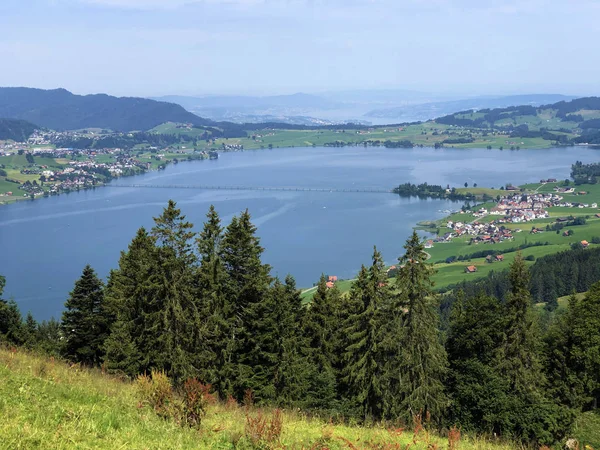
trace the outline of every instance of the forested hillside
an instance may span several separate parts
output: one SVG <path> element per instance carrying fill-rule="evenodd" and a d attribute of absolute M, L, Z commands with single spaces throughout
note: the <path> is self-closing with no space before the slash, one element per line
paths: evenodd
<path fill-rule="evenodd" d="M 16 88 L 2 87 L 0 91 L 0 117 L 4 117 L 27 120 L 44 127 L 56 130 L 72 130 L 93 127 L 109 129 L 116 131 L 147 130 L 167 121 L 190 123 L 197 125 L 206 125 L 212 123 L 187 111 L 179 105 L 140 98 L 128 97 L 115 97 L 103 94 L 89 95 L 76 95 L 64 89 L 47 90 L 28 88 Z"/>
<path fill-rule="evenodd" d="M 130 378 L 146 373 L 165 374 L 183 394 L 198 380 L 209 386 L 193 398 L 206 399 L 209 394 L 226 401 L 296 408 L 318 416 L 365 424 L 379 422 L 417 426 L 424 419 L 430 428 L 441 430 L 455 426 L 464 431 L 495 435 L 529 444 L 555 444 L 572 436 L 574 420 L 587 410 L 594 414 L 600 394 L 600 354 L 595 350 L 600 336 L 600 283 L 591 284 L 587 295 L 570 299 L 567 311 L 540 329 L 539 316 L 533 313 L 530 272 L 519 253 L 506 275 L 503 293 L 455 291 L 453 301 L 444 305 L 449 311 L 443 333 L 440 321 L 440 299 L 433 289 L 433 268 L 416 233 L 407 240 L 404 254 L 400 256 L 395 280 L 391 280 L 376 248 L 368 265 L 362 267 L 349 294 L 343 294 L 323 275 L 310 304 L 304 305 L 291 275 L 282 280 L 270 276 L 270 267 L 261 261 L 263 251 L 247 210 L 224 225 L 212 206 L 199 234 L 171 200 L 150 231 L 141 227 L 105 283 L 87 265 L 66 302 L 62 320 L 38 323 L 30 316 L 23 320 L 15 302 L 0 302 L 0 339 L 14 345 L 21 345 Z M 158 403 L 160 413 L 197 421 L 200 416 L 186 407 L 170 409 Z M 579 258 L 576 252 L 561 257 L 572 267 Z M 154 377 L 141 380 L 151 390 Z"/>
<path fill-rule="evenodd" d="M 585 97 L 567 101 L 561 101 L 556 103 L 539 106 L 522 105 L 491 109 L 468 110 L 455 113 L 435 119 L 437 123 L 441 124 L 468 127 L 511 130 L 511 137 L 537 137 L 567 143 L 566 133 L 578 132 L 581 136 L 574 139 L 573 143 L 592 143 L 599 142 L 600 124 L 600 97 Z"/>
<path fill-rule="evenodd" d="M 8 119 L 0 118 L 0 140 L 12 140 L 20 142 L 26 141 L 38 126 L 24 120 Z"/>

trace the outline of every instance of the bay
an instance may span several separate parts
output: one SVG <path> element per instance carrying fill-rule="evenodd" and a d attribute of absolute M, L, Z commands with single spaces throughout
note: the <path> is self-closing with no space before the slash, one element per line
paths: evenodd
<path fill-rule="evenodd" d="M 416 222 L 444 217 L 443 210 L 460 208 L 460 204 L 442 200 L 422 200 L 385 193 L 303 192 L 240 190 L 157 189 L 107 186 L 102 188 L 0 207 L 0 272 L 7 280 L 4 298 L 14 298 L 23 312 L 31 311 L 38 320 L 60 316 L 64 302 L 86 263 L 91 264 L 104 278 L 117 264 L 120 251 L 125 249 L 139 227 L 153 227 L 152 217 L 159 215 L 169 199 L 173 199 L 199 231 L 209 206 L 214 203 L 225 223 L 248 207 L 265 250 L 263 260 L 272 266 L 272 274 L 283 277 L 288 273 L 294 275 L 299 286 L 309 287 L 324 273 L 352 279 L 363 263 L 368 265 L 374 244 L 381 250 L 387 263 L 392 264 L 403 251 L 402 247 Z M 570 165 L 576 161 L 595 162 L 600 158 L 599 150 L 581 147 L 510 151 L 475 149 L 430 148 L 396 149 L 354 147 L 350 148 L 297 148 L 223 153 L 218 160 L 189 162 L 169 166 L 163 171 L 117 180 L 112 184 L 186 185 L 347 189 L 388 189 L 405 182 L 463 186 L 465 182 L 483 187 L 498 187 L 507 183 L 520 184 L 550 177 L 561 179 L 569 177 Z"/>

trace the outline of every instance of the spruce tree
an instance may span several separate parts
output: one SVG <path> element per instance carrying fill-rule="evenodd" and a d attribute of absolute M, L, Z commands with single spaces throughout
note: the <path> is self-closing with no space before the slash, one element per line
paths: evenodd
<path fill-rule="evenodd" d="M 336 310 L 336 304 L 338 304 L 339 292 L 336 286 L 328 290 L 326 277 L 322 275 L 317 285 L 316 291 L 304 316 L 303 329 L 310 352 L 310 359 L 316 370 L 315 376 L 311 379 L 310 392 L 307 402 L 307 407 L 324 410 L 330 409 L 336 405 L 337 389 L 337 374 L 336 365 L 339 355 L 335 355 L 337 331 L 344 328 L 337 320 L 338 314 Z"/>
<path fill-rule="evenodd" d="M 26 316 L 25 323 L 23 324 L 23 328 L 24 344 L 27 348 L 32 349 L 36 348 L 38 345 L 38 324 L 31 313 L 32 312 L 28 312 Z"/>
<path fill-rule="evenodd" d="M 441 420 L 448 403 L 443 384 L 447 367 L 447 356 L 440 337 L 438 304 L 433 288 L 431 277 L 434 271 L 431 265 L 426 262 L 427 258 L 424 247 L 417 234 L 415 231 L 405 244 L 406 254 L 399 259 L 399 267 L 396 283 L 399 292 L 394 307 L 406 310 L 401 330 L 397 330 L 398 336 L 395 360 L 397 364 L 397 404 L 393 405 L 392 412 L 408 420 L 416 414 L 430 415 L 436 420 Z"/>
<path fill-rule="evenodd" d="M 570 298 L 567 311 L 557 319 L 555 324 L 549 329 L 546 339 L 547 370 L 552 393 L 566 405 L 577 411 L 597 409 L 600 398 L 600 283 L 594 283 L 583 297 L 579 301 L 574 293 Z"/>
<path fill-rule="evenodd" d="M 103 284 L 90 265 L 86 265 L 80 278 L 75 284 L 74 288 L 65 304 L 65 310 L 62 317 L 62 328 L 65 340 L 64 347 L 64 353 L 65 357 L 75 362 L 79 362 L 88 365 L 99 365 L 102 361 L 104 353 L 104 342 L 108 335 L 109 325 L 104 307 L 104 299 Z"/>
<path fill-rule="evenodd" d="M 126 251 L 121 252 L 118 270 L 111 271 L 107 285 L 106 294 L 107 309 L 117 318 L 111 329 L 111 334 L 105 343 L 107 367 L 111 370 L 122 372 L 130 376 L 156 369 L 166 369 L 166 353 L 160 339 L 161 328 L 160 315 L 163 305 L 162 299 L 156 295 L 158 284 L 162 281 L 154 238 L 150 236 L 144 228 L 140 228 Z"/>
<path fill-rule="evenodd" d="M 510 267 L 509 278 L 511 289 L 507 297 L 505 312 L 505 337 L 499 358 L 501 372 L 508 378 L 511 388 L 514 392 L 530 392 L 536 389 L 543 383 L 543 379 L 539 357 L 541 343 L 537 332 L 535 320 L 531 306 L 531 299 L 529 289 L 529 271 L 519 251 Z"/>
<path fill-rule="evenodd" d="M 372 265 L 368 270 L 363 266 L 352 288 L 350 295 L 357 308 L 349 317 L 345 331 L 348 345 L 345 354 L 346 365 L 344 370 L 352 400 L 359 406 L 361 414 L 364 419 L 377 419 L 381 417 L 383 408 L 383 375 L 383 355 L 381 346 L 382 334 L 382 324 L 385 319 L 382 315 L 382 306 L 389 300 L 389 290 L 387 282 L 387 276 L 381 255 L 375 247 L 372 259 Z"/>
<path fill-rule="evenodd" d="M 3 342 L 18 345 L 22 344 L 23 340 L 23 330 L 22 317 L 19 308 L 14 300 L 6 301 L 1 298 L 5 285 L 6 279 L 0 275 L 0 342 Z"/>
<path fill-rule="evenodd" d="M 60 323 L 52 317 L 49 321 L 43 321 L 38 324 L 38 337 L 37 348 L 38 348 L 45 353 L 52 356 L 59 356 L 61 351 L 61 343 L 62 335 Z"/>
<path fill-rule="evenodd" d="M 507 394 L 510 402 L 507 408 L 507 425 L 503 431 L 528 442 L 548 445 L 563 437 L 572 419 L 568 411 L 557 404 L 555 400 L 546 395 L 547 381 L 542 370 L 540 359 L 541 343 L 537 327 L 536 318 L 532 310 L 529 288 L 529 272 L 519 251 L 510 267 L 509 275 L 510 287 L 504 308 L 503 342 L 498 351 L 496 366 L 499 374 L 507 385 Z"/>
<path fill-rule="evenodd" d="M 274 295 L 279 298 L 276 305 L 276 322 L 279 332 L 280 340 L 277 344 L 277 366 L 275 372 L 275 386 L 278 402 L 284 405 L 292 405 L 303 406 L 308 400 L 310 383 L 316 373 L 316 367 L 312 364 L 308 342 L 303 333 L 302 326 L 306 310 L 303 306 L 301 297 L 294 278 L 288 274 L 278 293 L 274 288 Z"/>
<path fill-rule="evenodd" d="M 452 399 L 449 418 L 452 423 L 458 424 L 465 429 L 490 434 L 511 433 L 510 399 L 509 382 L 499 374 L 496 365 L 496 358 L 503 341 L 503 324 L 504 318 L 502 305 L 497 299 L 483 294 L 467 297 L 460 292 L 451 310 L 448 338 L 446 344 L 449 362 L 448 389 Z"/>
<path fill-rule="evenodd" d="M 580 303 L 574 292 L 569 298 L 567 310 L 558 316 L 549 328 L 544 338 L 545 369 L 549 384 L 549 390 L 554 398 L 558 399 L 563 404 L 579 410 L 590 398 L 586 396 L 585 381 L 580 372 L 581 366 L 578 362 L 575 349 L 578 345 L 577 338 L 578 325 L 582 312 L 580 308 Z"/>
<path fill-rule="evenodd" d="M 573 357 L 578 376 L 583 385 L 583 409 L 597 409 L 600 399 L 600 283 L 594 283 L 575 309 L 577 317 L 574 328 L 574 334 Z"/>
<path fill-rule="evenodd" d="M 200 308 L 195 294 L 193 265 L 195 261 L 195 256 L 192 250 L 192 240 L 195 235 L 191 230 L 193 226 L 176 206 L 175 201 L 169 200 L 168 204 L 161 215 L 154 218 L 155 224 L 150 233 L 158 245 L 156 251 L 158 266 L 158 278 L 154 287 L 153 300 L 158 306 L 158 320 L 151 325 L 158 332 L 159 347 L 164 353 L 161 358 L 168 373 L 178 382 L 189 377 L 197 376 L 197 370 L 194 366 L 196 348 L 200 345 L 200 331 L 198 325 L 200 321 Z"/>
<path fill-rule="evenodd" d="M 233 393 L 239 399 L 243 398 L 244 392 L 250 387 L 252 378 L 265 356 L 260 354 L 262 350 L 256 345 L 257 333 L 261 328 L 260 306 L 271 282 L 269 266 L 261 262 L 262 249 L 259 239 L 256 235 L 256 227 L 252 224 L 249 212 L 247 210 L 238 217 L 234 217 L 227 228 L 222 241 L 221 254 L 227 276 L 224 285 L 224 293 L 226 302 L 224 319 L 228 324 L 228 340 L 221 377 L 232 380 Z"/>
<path fill-rule="evenodd" d="M 11 300 L 7 301 L 0 299 L 0 341 L 14 345 L 21 345 L 23 342 L 23 326 L 21 313 L 15 301 Z"/>
<path fill-rule="evenodd" d="M 200 258 L 200 264 L 197 271 L 197 280 L 201 324 L 199 324 L 203 343 L 198 350 L 198 365 L 200 372 L 200 377 L 211 384 L 222 397 L 232 391 L 231 380 L 221 372 L 226 363 L 230 322 L 226 319 L 232 315 L 225 297 L 224 287 L 227 277 L 221 254 L 221 245 L 223 238 L 223 230 L 219 216 L 214 207 L 211 205 L 203 229 L 195 240 Z"/>

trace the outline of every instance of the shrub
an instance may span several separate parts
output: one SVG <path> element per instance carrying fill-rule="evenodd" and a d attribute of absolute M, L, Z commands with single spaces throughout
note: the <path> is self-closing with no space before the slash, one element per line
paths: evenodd
<path fill-rule="evenodd" d="M 460 430 L 454 426 L 449 430 L 448 437 L 448 449 L 451 450 L 457 450 L 461 435 Z"/>
<path fill-rule="evenodd" d="M 177 417 L 178 408 L 172 387 L 168 377 L 164 371 L 153 371 L 149 377 L 147 374 L 139 375 L 136 381 L 137 388 L 142 400 L 142 404 L 150 406 L 160 417 L 167 418 Z"/>
<path fill-rule="evenodd" d="M 272 448 L 279 442 L 282 430 L 282 413 L 280 409 L 276 409 L 273 414 L 270 420 L 259 410 L 256 416 L 251 416 L 247 410 L 246 414 L 245 436 L 255 447 Z"/>
<path fill-rule="evenodd" d="M 527 261 L 533 261 L 535 260 L 535 256 L 533 255 L 528 255 L 528 256 L 524 258 Z"/>
<path fill-rule="evenodd" d="M 186 425 L 193 427 L 198 427 L 206 411 L 206 407 L 209 401 L 211 397 L 214 403 L 214 398 L 210 393 L 210 385 L 204 385 L 196 379 L 187 379 L 183 386 L 183 419 Z"/>

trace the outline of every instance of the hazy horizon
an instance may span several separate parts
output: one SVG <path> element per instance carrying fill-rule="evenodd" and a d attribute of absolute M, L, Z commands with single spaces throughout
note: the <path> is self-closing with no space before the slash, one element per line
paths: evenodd
<path fill-rule="evenodd" d="M 175 0 L 4 0 L 0 6 L 0 24 L 5 32 L 0 47 L 4 69 L 0 76 L 0 85 L 36 87 L 46 89 L 62 87 L 77 94 L 105 93 L 110 95 L 155 97 L 169 95 L 274 95 L 352 90 L 388 89 L 424 92 L 444 96 L 507 95 L 546 93 L 583 96 L 599 94 L 600 65 L 594 57 L 600 31 L 596 23 L 600 13 L 600 1 L 550 2 L 539 0 L 477 2 L 473 0 L 391 1 L 387 0 Z"/>

